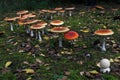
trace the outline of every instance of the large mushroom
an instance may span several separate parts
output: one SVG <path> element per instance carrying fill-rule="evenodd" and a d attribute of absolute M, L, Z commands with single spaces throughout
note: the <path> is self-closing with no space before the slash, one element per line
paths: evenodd
<path fill-rule="evenodd" d="M 31 26 L 30 29 L 35 30 L 36 30 L 36 39 L 37 39 L 41 42 L 42 41 L 41 32 L 38 30 L 45 28 L 45 25 L 37 24 L 35 24 Z"/>
<path fill-rule="evenodd" d="M 14 31 L 12 22 L 17 21 L 15 20 L 19 18 L 20 17 L 16 17 L 10 18 L 6 17 L 4 20 L 10 23 L 10 30 L 13 31 Z"/>
<path fill-rule="evenodd" d="M 60 20 L 54 20 L 50 22 L 51 25 L 56 26 L 60 26 L 64 24 L 64 22 Z"/>
<path fill-rule="evenodd" d="M 50 31 L 54 33 L 59 33 L 59 47 L 63 47 L 62 42 L 61 32 L 62 33 L 64 33 L 70 30 L 68 27 L 60 26 L 62 27 L 53 27 Z"/>
<path fill-rule="evenodd" d="M 114 32 L 110 29 L 101 29 L 97 30 L 93 33 L 100 36 L 104 36 L 102 45 L 101 49 L 102 51 L 106 51 L 105 42 L 105 36 L 108 36 L 114 34 Z"/>
<path fill-rule="evenodd" d="M 70 41 L 72 41 L 78 38 L 79 36 L 79 34 L 77 32 L 73 31 L 69 31 L 64 34 L 64 38 Z"/>
<path fill-rule="evenodd" d="M 30 33 L 30 28 L 26 25 L 31 25 L 36 23 L 40 20 L 22 20 L 18 21 L 19 26 L 20 25 L 24 25 L 25 29 L 26 29 L 26 33 Z"/>

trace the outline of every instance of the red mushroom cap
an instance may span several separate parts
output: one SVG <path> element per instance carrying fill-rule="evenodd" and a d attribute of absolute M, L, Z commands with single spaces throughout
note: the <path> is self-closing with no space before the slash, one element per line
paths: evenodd
<path fill-rule="evenodd" d="M 79 34 L 77 32 L 73 31 L 69 31 L 64 34 L 64 38 L 68 40 L 73 40 L 79 37 Z"/>

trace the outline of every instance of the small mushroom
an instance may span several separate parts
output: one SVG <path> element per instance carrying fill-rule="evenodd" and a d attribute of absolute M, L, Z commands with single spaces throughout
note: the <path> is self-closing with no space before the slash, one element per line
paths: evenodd
<path fill-rule="evenodd" d="M 45 25 L 35 24 L 31 26 L 30 29 L 35 30 L 36 30 L 36 39 L 39 39 L 40 43 L 42 41 L 41 32 L 38 30 L 45 28 Z"/>
<path fill-rule="evenodd" d="M 59 16 L 60 15 L 59 11 L 63 9 L 62 7 L 58 7 L 53 10 L 57 11 L 57 15 Z"/>
<path fill-rule="evenodd" d="M 56 14 L 58 12 L 54 10 L 48 10 L 48 11 L 50 14 L 50 19 L 53 19 L 54 14 Z"/>
<path fill-rule="evenodd" d="M 70 8 L 65 8 L 65 10 L 69 12 L 69 16 L 72 16 L 72 11 L 76 8 L 74 7 L 68 7 Z"/>
<path fill-rule="evenodd" d="M 60 26 L 64 24 L 64 22 L 60 20 L 54 20 L 50 22 L 51 25 L 56 26 Z"/>
<path fill-rule="evenodd" d="M 12 22 L 17 21 L 15 20 L 19 18 L 20 17 L 16 17 L 10 18 L 6 17 L 4 20 L 10 23 L 10 30 L 13 31 L 14 31 Z"/>
<path fill-rule="evenodd" d="M 47 26 L 47 23 L 43 21 L 41 21 L 36 24 L 39 25 Z M 46 34 L 45 33 L 44 29 L 42 29 L 42 35 Z"/>
<path fill-rule="evenodd" d="M 105 36 L 108 36 L 114 34 L 114 32 L 110 29 L 101 29 L 97 30 L 93 33 L 100 36 L 104 36 L 103 40 L 102 47 L 101 46 L 102 51 L 106 51 L 106 49 L 105 44 L 106 46 L 105 40 Z"/>
<path fill-rule="evenodd" d="M 73 41 L 73 40 L 78 38 L 79 36 L 80 35 L 76 32 L 74 31 L 69 31 L 64 34 L 64 38 L 68 40 Z"/>
<path fill-rule="evenodd" d="M 68 27 L 64 27 L 62 26 L 60 27 L 55 27 L 50 30 L 50 31 L 55 33 L 59 33 L 59 47 L 63 47 L 62 42 L 62 36 L 61 38 L 62 35 L 61 34 L 66 32 L 70 30 Z"/>
<path fill-rule="evenodd" d="M 65 10 L 61 10 L 58 12 L 62 14 L 60 15 L 63 16 L 65 15 Z"/>

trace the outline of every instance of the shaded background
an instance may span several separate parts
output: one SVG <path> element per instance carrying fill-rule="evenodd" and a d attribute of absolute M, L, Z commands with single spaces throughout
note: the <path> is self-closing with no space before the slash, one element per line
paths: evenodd
<path fill-rule="evenodd" d="M 0 12 L 2 13 L 11 11 L 15 10 L 19 10 L 24 9 L 33 10 L 43 8 L 50 8 L 62 5 L 62 6 L 76 4 L 81 4 L 88 5 L 87 2 L 87 0 L 0 0 Z M 107 5 L 109 3 L 114 3 L 112 2 L 119 4 L 120 4 L 120 0 L 96 0 L 96 2 L 97 4 L 102 3 L 106 3 L 107 1 Z M 93 1 L 95 0 L 91 0 Z"/>

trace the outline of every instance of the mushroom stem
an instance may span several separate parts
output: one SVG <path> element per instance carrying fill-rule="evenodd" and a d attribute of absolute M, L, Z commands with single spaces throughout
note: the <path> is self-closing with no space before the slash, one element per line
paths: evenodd
<path fill-rule="evenodd" d="M 101 46 L 102 51 L 106 51 L 105 42 L 105 37 L 103 40 L 102 48 Z"/>
<path fill-rule="evenodd" d="M 42 29 L 42 35 L 46 34 L 45 33 L 44 29 Z"/>
<path fill-rule="evenodd" d="M 35 31 L 36 33 L 35 32 L 36 35 L 36 39 L 38 39 L 38 37 L 37 30 Z"/>
<path fill-rule="evenodd" d="M 30 30 L 28 26 L 26 32 L 28 35 L 30 32 Z"/>
<path fill-rule="evenodd" d="M 30 36 L 33 37 L 34 35 L 33 30 L 30 31 Z"/>
<path fill-rule="evenodd" d="M 15 31 L 13 29 L 13 25 L 14 24 L 10 23 L 10 30 L 13 31 Z"/>
<path fill-rule="evenodd" d="M 40 42 L 42 41 L 41 34 L 39 30 L 38 32 L 38 38 Z"/>
<path fill-rule="evenodd" d="M 72 11 L 69 11 L 69 16 L 72 16 Z"/>
<path fill-rule="evenodd" d="M 59 47 L 63 47 L 62 44 L 62 37 L 60 35 L 59 40 Z"/>

